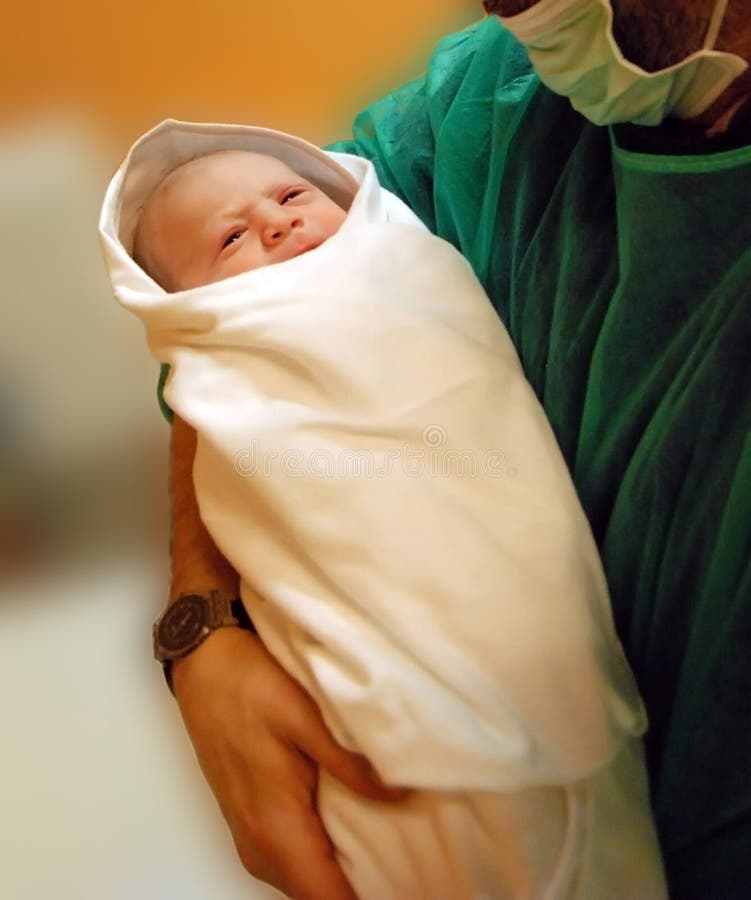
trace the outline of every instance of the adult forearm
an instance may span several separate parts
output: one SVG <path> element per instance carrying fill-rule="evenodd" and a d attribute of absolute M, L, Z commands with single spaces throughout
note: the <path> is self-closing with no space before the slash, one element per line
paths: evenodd
<path fill-rule="evenodd" d="M 200 518 L 193 482 L 192 472 L 196 449 L 196 433 L 192 427 L 175 414 L 173 425 L 170 458 L 171 498 L 171 551 L 172 567 L 170 593 L 171 600 L 184 592 L 216 589 L 226 593 L 238 594 L 240 577 L 219 551 Z"/>

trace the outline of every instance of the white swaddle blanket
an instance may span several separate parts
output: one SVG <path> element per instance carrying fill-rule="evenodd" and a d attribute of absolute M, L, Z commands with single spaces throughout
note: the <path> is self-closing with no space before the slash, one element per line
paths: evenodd
<path fill-rule="evenodd" d="M 138 141 L 109 187 L 99 224 L 107 263 L 118 300 L 143 320 L 154 355 L 172 367 L 164 398 L 199 434 L 194 480 L 202 518 L 219 548 L 241 575 L 244 601 L 266 645 L 319 702 L 330 727 L 344 744 L 366 754 L 387 782 L 440 789 L 517 790 L 540 784 L 567 784 L 587 777 L 615 756 L 625 739 L 644 732 L 645 714 L 613 629 L 606 586 L 593 538 L 550 427 L 524 375 L 511 341 L 466 261 L 447 243 L 431 235 L 398 199 L 381 188 L 369 162 L 322 150 L 280 133 L 240 126 L 194 126 L 168 121 Z M 276 155 L 349 210 L 342 229 L 319 248 L 296 258 L 200 288 L 167 295 L 129 257 L 139 206 L 165 173 L 191 157 L 228 147 Z"/>

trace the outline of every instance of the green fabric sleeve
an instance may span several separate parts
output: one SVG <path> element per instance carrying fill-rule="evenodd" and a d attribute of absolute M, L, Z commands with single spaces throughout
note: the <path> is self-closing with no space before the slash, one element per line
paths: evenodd
<path fill-rule="evenodd" d="M 170 426 L 173 422 L 174 416 L 173 410 L 168 406 L 164 397 L 164 387 L 170 371 L 169 364 L 164 363 L 160 365 L 160 369 L 157 387 L 157 397 L 161 413 Z"/>

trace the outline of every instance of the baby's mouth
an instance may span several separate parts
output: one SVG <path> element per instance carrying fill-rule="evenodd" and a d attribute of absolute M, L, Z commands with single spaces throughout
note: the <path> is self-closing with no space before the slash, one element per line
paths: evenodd
<path fill-rule="evenodd" d="M 306 244 L 303 244 L 298 253 L 298 255 L 301 255 L 315 249 L 320 245 L 321 241 L 313 241 Z"/>

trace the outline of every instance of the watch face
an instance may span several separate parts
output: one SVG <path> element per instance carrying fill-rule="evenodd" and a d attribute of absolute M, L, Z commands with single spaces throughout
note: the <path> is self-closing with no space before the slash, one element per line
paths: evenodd
<path fill-rule="evenodd" d="M 192 648 L 207 624 L 208 609 L 205 600 L 199 595 L 187 595 L 177 599 L 167 610 L 158 627 L 158 639 L 163 649 L 168 652 L 184 651 Z"/>

